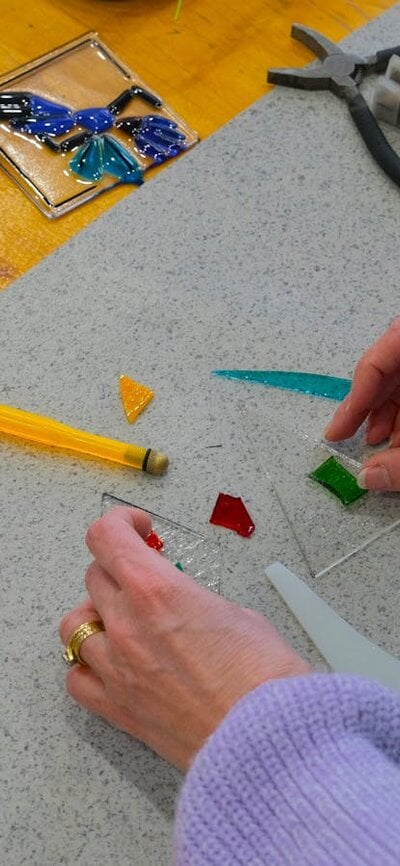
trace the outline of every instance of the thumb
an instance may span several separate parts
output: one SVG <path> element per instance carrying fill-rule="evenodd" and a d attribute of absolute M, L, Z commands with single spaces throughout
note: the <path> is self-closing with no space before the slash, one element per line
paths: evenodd
<path fill-rule="evenodd" d="M 362 467 L 357 479 L 359 486 L 365 489 L 381 491 L 385 490 L 400 491 L 400 447 L 395 448 L 390 448 L 377 454 L 366 463 Z"/>

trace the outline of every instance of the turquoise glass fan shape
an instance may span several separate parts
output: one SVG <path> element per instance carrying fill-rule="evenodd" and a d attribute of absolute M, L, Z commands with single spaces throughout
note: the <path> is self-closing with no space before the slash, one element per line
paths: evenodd
<path fill-rule="evenodd" d="M 261 371 L 236 369 L 238 370 L 214 370 L 213 374 L 221 377 L 262 384 L 281 389 L 295 391 L 339 401 L 343 400 L 349 392 L 351 387 L 351 380 L 327 375 L 290 371 L 267 370 Z"/>
<path fill-rule="evenodd" d="M 106 135 L 103 137 L 104 147 L 104 171 L 113 176 L 119 178 L 122 182 L 140 184 L 143 182 L 143 173 L 138 163 L 128 150 L 121 145 L 117 140 L 110 136 Z"/>
<path fill-rule="evenodd" d="M 105 173 L 109 174 L 125 183 L 134 183 L 138 185 L 143 182 L 143 173 L 138 163 L 131 153 L 112 137 L 107 135 L 98 136 L 94 135 L 85 143 L 79 149 L 70 161 L 69 166 L 74 173 L 86 180 L 94 182 L 100 181 Z"/>
<path fill-rule="evenodd" d="M 76 174 L 85 180 L 94 182 L 98 182 L 103 177 L 103 165 L 104 143 L 101 137 L 94 136 L 79 148 L 77 152 L 72 158 L 69 163 L 70 169 Z"/>

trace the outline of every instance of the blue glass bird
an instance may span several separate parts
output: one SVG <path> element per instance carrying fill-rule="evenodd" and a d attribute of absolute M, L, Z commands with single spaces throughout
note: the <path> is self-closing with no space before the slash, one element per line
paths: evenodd
<path fill-rule="evenodd" d="M 107 131 L 115 127 L 126 133 L 134 142 L 140 154 L 151 159 L 155 163 L 160 163 L 177 155 L 186 147 L 186 137 L 174 122 L 162 115 L 116 118 L 134 97 L 139 97 L 156 108 L 162 108 L 162 103 L 156 96 L 138 86 L 131 86 L 105 107 L 91 107 L 74 112 L 69 107 L 29 92 L 16 92 L 0 93 L 0 119 L 6 120 L 11 128 L 28 135 L 33 135 L 55 152 L 62 153 L 76 150 L 69 164 L 72 171 L 83 179 L 92 182 L 99 182 L 105 174 L 110 174 L 121 182 L 139 184 L 143 182 L 143 171 L 133 154 Z M 58 136 L 67 134 L 76 127 L 80 127 L 81 131 L 60 141 L 56 140 Z"/>

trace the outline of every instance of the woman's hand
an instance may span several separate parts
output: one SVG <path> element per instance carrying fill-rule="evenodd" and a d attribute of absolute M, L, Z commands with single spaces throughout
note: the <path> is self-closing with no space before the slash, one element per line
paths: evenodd
<path fill-rule="evenodd" d="M 186 769 L 196 753 L 235 703 L 244 695 L 265 681 L 278 678 L 304 675 L 310 668 L 286 643 L 262 615 L 239 607 L 201 587 L 143 541 L 150 529 L 150 521 L 144 513 L 132 508 L 116 508 L 94 523 L 87 533 L 87 544 L 94 558 L 86 574 L 86 586 L 89 598 L 64 617 L 60 625 L 61 640 L 66 644 L 74 630 L 85 621 L 101 618 L 106 631 L 92 635 L 81 644 L 80 654 L 88 666 L 74 665 L 67 674 L 67 691 L 78 703 L 141 740 L 178 767 Z"/>
<path fill-rule="evenodd" d="M 397 318 L 382 337 L 368 349 L 356 366 L 351 391 L 339 407 L 325 431 L 325 438 L 331 441 L 338 441 L 352 436 L 367 418 L 367 444 L 376 445 L 389 438 L 389 448 L 376 454 L 365 463 L 358 479 L 362 487 L 377 490 L 400 490 L 400 318 Z"/>

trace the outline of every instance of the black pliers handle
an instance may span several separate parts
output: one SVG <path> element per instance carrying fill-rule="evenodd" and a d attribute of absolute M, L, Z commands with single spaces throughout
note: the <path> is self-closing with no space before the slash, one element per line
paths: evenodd
<path fill-rule="evenodd" d="M 384 135 L 374 116 L 370 110 L 358 86 L 365 74 L 383 72 L 392 54 L 400 55 L 400 46 L 386 49 L 366 58 L 350 53 L 343 52 L 340 47 L 316 31 L 295 23 L 291 30 L 291 36 L 304 44 L 312 50 L 322 62 L 318 66 L 301 69 L 270 69 L 267 74 L 267 81 L 270 83 L 311 90 L 329 90 L 347 102 L 350 113 L 368 149 L 381 168 L 400 187 L 400 157 L 393 149 Z"/>

